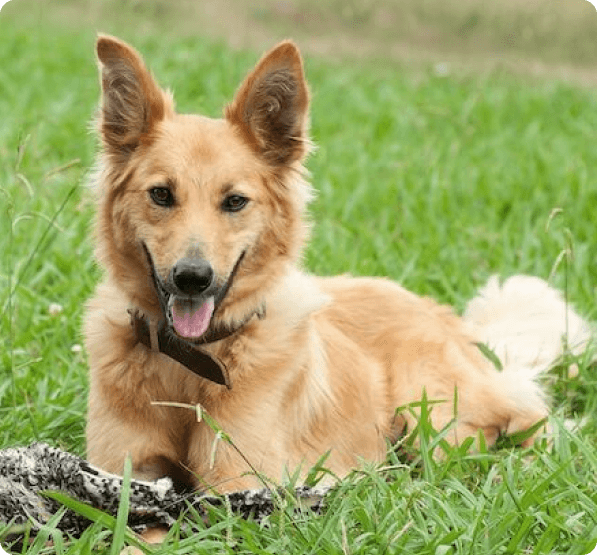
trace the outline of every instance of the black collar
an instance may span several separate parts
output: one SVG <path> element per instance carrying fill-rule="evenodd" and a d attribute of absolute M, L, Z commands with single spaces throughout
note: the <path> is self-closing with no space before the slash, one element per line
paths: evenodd
<path fill-rule="evenodd" d="M 224 362 L 217 357 L 202 350 L 199 346 L 213 343 L 232 336 L 241 330 L 255 315 L 262 319 L 265 315 L 264 307 L 255 311 L 234 327 L 221 326 L 217 328 L 210 327 L 199 340 L 191 342 L 182 338 L 175 333 L 167 322 L 166 314 L 167 306 L 165 289 L 156 271 L 152 258 L 146 245 L 141 243 L 146 256 L 151 278 L 158 298 L 162 314 L 158 322 L 151 322 L 149 318 L 136 309 L 129 309 L 130 320 L 136 339 L 149 349 L 159 352 L 178 362 L 196 374 L 231 389 L 231 384 L 228 370 Z M 245 254 L 243 251 L 216 300 L 215 314 L 221 302 L 230 289 L 234 277 Z"/>
<path fill-rule="evenodd" d="M 158 351 L 178 362 L 196 374 L 202 377 L 221 385 L 225 385 L 228 389 L 232 388 L 228 370 L 224 362 L 214 355 L 210 354 L 199 348 L 200 345 L 210 344 L 232 336 L 238 332 L 256 315 L 261 318 L 265 312 L 255 312 L 234 328 L 222 327 L 218 329 L 211 329 L 196 343 L 185 340 L 174 333 L 166 323 L 164 319 L 160 320 L 156 327 L 156 344 L 152 345 L 151 323 L 148 317 L 143 315 L 137 310 L 129 310 L 132 328 L 138 341 L 149 349 Z"/>

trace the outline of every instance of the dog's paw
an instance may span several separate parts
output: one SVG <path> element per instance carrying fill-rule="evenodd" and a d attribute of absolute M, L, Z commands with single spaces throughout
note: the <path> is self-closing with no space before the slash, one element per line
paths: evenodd
<path fill-rule="evenodd" d="M 144 532 L 140 536 L 141 540 L 147 544 L 152 545 L 161 544 L 167 535 L 167 529 L 160 527 L 154 528 L 149 528 Z M 120 555 L 143 555 L 143 551 L 136 547 L 130 546 L 126 546 L 120 553 Z"/>

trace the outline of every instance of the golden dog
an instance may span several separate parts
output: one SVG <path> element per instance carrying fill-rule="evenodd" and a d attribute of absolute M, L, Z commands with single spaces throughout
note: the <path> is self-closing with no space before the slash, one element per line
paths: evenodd
<path fill-rule="evenodd" d="M 91 367 L 87 436 L 89 461 L 118 474 L 129 454 L 136 477 L 150 480 L 168 474 L 181 486 L 205 484 L 222 491 L 259 486 L 254 469 L 276 481 L 300 468 L 303 476 L 324 453 L 330 452 L 325 465 L 340 478 L 363 460 L 382 461 L 389 442 L 416 424 L 416 411 L 396 410 L 427 397 L 432 402 L 431 422 L 437 430 L 450 425 L 447 439 L 455 444 L 482 431 L 489 445 L 501 434 L 526 430 L 547 415 L 547 404 L 535 379 L 560 353 L 567 318 L 570 343 L 579 348 L 587 342 L 588 328 L 542 280 L 517 275 L 502 285 L 493 279 L 460 319 L 450 309 L 419 297 L 385 278 L 314 278 L 300 267 L 300 256 L 308 230 L 304 215 L 312 193 L 302 164 L 309 150 L 308 125 L 309 94 L 299 50 L 291 41 L 282 42 L 265 55 L 244 80 L 221 120 L 176 113 L 171 95 L 160 89 L 135 50 L 117 39 L 102 35 L 96 43 L 103 89 L 99 125 L 102 147 L 94 180 L 97 194 L 96 254 L 106 274 L 88 308 L 85 331 Z M 185 405 L 201 407 L 234 442 L 215 441 L 216 432 Z M 505 366 L 501 372 L 478 349 L 480 340 L 495 348 Z"/>

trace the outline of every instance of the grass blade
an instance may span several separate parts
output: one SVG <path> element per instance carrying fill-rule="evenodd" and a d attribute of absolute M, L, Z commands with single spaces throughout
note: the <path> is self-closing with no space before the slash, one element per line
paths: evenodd
<path fill-rule="evenodd" d="M 123 479 L 121 491 L 121 496 L 115 524 L 113 541 L 111 548 L 110 555 L 119 555 L 125 543 L 130 505 L 130 500 L 132 468 L 132 462 L 130 456 L 125 459 Z"/>

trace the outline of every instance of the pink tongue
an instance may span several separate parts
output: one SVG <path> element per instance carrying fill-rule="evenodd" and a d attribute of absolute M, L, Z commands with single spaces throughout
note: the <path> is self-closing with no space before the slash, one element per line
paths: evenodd
<path fill-rule="evenodd" d="M 183 301 L 175 300 L 172 309 L 173 326 L 179 335 L 186 338 L 198 338 L 202 336 L 208 328 L 214 309 L 214 299 L 212 297 L 203 303 L 198 305 L 192 301 Z"/>

